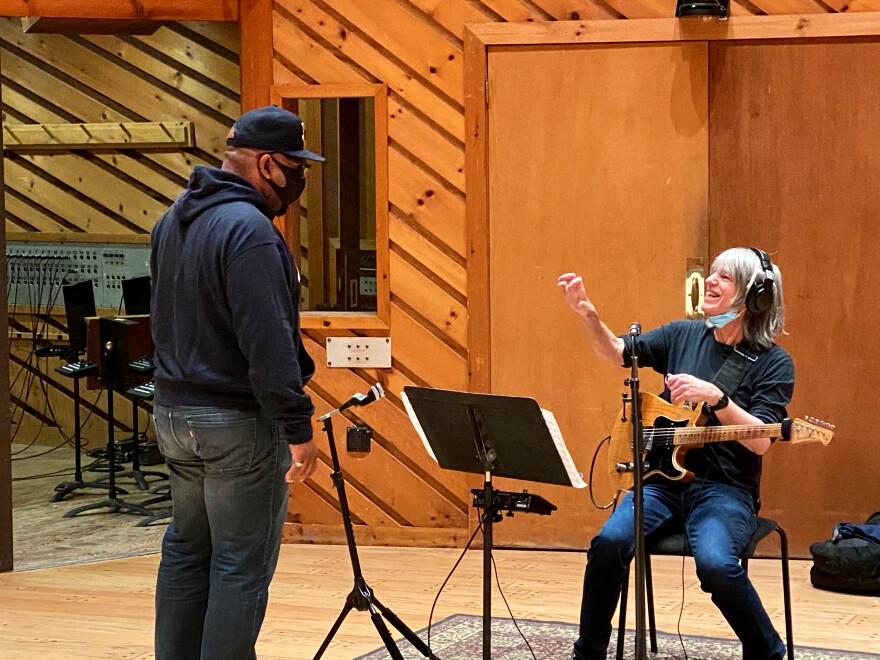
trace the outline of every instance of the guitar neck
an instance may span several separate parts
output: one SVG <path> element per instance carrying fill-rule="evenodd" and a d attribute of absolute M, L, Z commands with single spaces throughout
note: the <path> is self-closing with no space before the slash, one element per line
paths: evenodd
<path fill-rule="evenodd" d="M 705 427 L 685 427 L 675 429 L 672 444 L 676 446 L 696 445 L 717 442 L 747 440 L 761 438 L 782 438 L 782 423 L 775 424 L 745 425 Z"/>

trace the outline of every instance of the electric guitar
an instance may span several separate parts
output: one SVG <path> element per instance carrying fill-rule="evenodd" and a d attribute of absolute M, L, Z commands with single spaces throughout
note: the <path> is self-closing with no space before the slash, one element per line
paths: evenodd
<path fill-rule="evenodd" d="M 691 480 L 695 475 L 684 467 L 685 454 L 691 449 L 709 443 L 770 437 L 789 441 L 793 444 L 816 442 L 828 445 L 833 437 L 834 426 L 819 420 L 787 419 L 780 423 L 771 424 L 718 426 L 695 426 L 702 418 L 701 407 L 676 406 L 650 393 L 641 393 L 641 408 L 645 451 L 643 455 L 645 464 L 643 478 L 645 483 L 663 479 L 685 483 Z M 630 490 L 633 485 L 632 421 L 617 419 L 613 427 L 609 451 L 609 474 L 613 486 L 619 490 Z"/>

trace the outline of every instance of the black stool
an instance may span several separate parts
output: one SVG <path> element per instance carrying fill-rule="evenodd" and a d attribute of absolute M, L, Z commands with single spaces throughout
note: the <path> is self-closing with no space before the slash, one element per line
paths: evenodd
<path fill-rule="evenodd" d="M 784 606 L 788 659 L 794 660 L 793 629 L 791 611 L 789 560 L 787 536 L 774 520 L 758 517 L 756 530 L 739 557 L 743 568 L 748 573 L 748 563 L 760 541 L 775 531 L 779 535 L 781 552 Z M 645 557 L 646 590 L 651 648 L 654 654 L 658 651 L 654 610 L 650 555 L 680 556 L 694 556 L 684 533 L 674 533 L 659 539 L 648 548 Z M 621 593 L 619 622 L 616 660 L 622 660 L 624 651 L 626 612 L 629 578 L 629 567 L 627 569 Z"/>

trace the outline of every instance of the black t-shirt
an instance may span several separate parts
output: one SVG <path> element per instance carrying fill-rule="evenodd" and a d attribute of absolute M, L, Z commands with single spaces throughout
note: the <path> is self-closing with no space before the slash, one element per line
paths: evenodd
<path fill-rule="evenodd" d="M 649 366 L 662 375 L 686 373 L 710 383 L 735 348 L 716 341 L 713 330 L 700 321 L 674 321 L 639 336 L 639 366 Z M 794 381 L 794 367 L 790 354 L 775 344 L 765 351 L 756 352 L 743 342 L 738 348 L 757 358 L 749 367 L 737 390 L 730 397 L 736 404 L 765 423 L 780 423 L 786 416 L 786 407 L 792 396 Z M 736 441 L 705 444 L 704 448 L 691 450 L 686 454 L 685 466 L 699 477 L 744 488 L 758 498 L 762 458 Z M 623 336 L 625 343 L 624 357 L 625 367 L 630 365 L 630 337 Z M 661 396 L 668 401 L 670 394 L 667 387 Z M 719 425 L 713 414 L 707 424 Z"/>

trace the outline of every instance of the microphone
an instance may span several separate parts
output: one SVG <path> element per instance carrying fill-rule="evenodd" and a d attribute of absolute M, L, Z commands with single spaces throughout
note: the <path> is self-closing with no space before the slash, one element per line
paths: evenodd
<path fill-rule="evenodd" d="M 367 394 L 355 394 L 340 406 L 337 410 L 340 412 L 354 406 L 365 406 L 385 396 L 385 392 L 380 383 L 376 383 L 369 390 Z"/>
<path fill-rule="evenodd" d="M 641 324 L 638 322 L 633 322 L 629 329 L 629 335 L 631 339 L 630 350 L 630 357 L 634 360 L 638 357 L 639 353 L 639 337 L 641 333 Z"/>
<path fill-rule="evenodd" d="M 365 406 L 385 396 L 385 392 L 380 383 L 375 383 L 366 394 L 356 393 L 336 409 L 318 418 L 317 422 L 323 422 L 338 413 L 355 406 Z"/>

